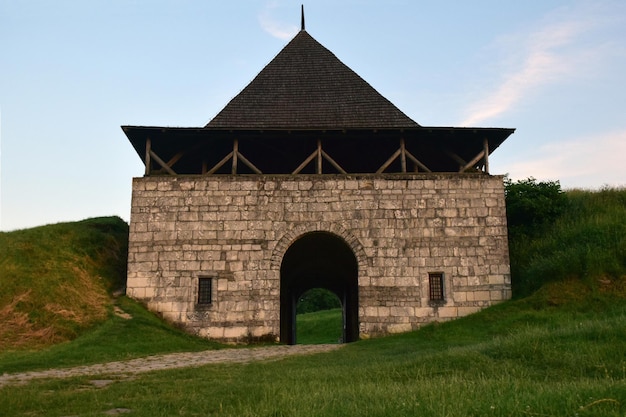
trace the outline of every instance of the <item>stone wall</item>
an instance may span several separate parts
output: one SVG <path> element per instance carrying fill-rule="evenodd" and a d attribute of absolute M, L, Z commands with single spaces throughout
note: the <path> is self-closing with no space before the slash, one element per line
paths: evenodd
<path fill-rule="evenodd" d="M 130 296 L 145 303 L 152 310 L 202 336 L 225 341 L 244 341 L 256 338 L 278 338 L 280 326 L 280 266 L 284 253 L 297 238 L 311 231 L 326 231 L 340 236 L 353 250 L 358 263 L 359 337 L 413 330 L 423 323 L 467 315 L 511 296 L 505 205 L 502 177 L 476 174 L 390 174 L 353 176 L 315 175 L 281 176 L 154 176 L 134 179 L 131 216 L 127 291 Z M 444 273 L 445 302 L 434 303 L 429 300 L 428 275 L 433 272 Z M 213 278 L 213 301 L 209 306 L 197 305 L 198 280 L 201 276 Z"/>

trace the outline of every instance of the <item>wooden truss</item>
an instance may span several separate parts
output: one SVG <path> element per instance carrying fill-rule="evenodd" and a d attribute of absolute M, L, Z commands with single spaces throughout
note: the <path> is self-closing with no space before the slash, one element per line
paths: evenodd
<path fill-rule="evenodd" d="M 432 172 L 429 168 L 420 161 L 408 151 L 407 151 L 405 146 L 405 142 L 403 138 L 400 139 L 400 147 L 375 173 L 383 173 L 399 156 L 401 165 L 401 172 L 406 174 L 407 170 L 407 158 L 413 162 L 416 167 L 416 172 L 418 167 L 427 172 Z"/>
<path fill-rule="evenodd" d="M 407 161 L 413 162 L 414 166 L 413 172 L 432 172 L 432 170 L 407 150 L 404 138 L 401 137 L 398 149 L 376 170 L 377 174 L 384 173 L 399 157 L 400 163 L 400 173 L 407 173 Z M 231 174 L 237 175 L 239 160 L 256 174 L 264 174 L 256 166 L 239 151 L 239 141 L 235 138 L 233 142 L 233 149 L 216 164 L 209 169 L 205 161 L 202 166 L 202 175 L 209 175 L 214 174 L 228 162 L 231 161 Z M 145 175 L 151 175 L 153 161 L 170 175 L 178 175 L 172 167 L 187 153 L 197 151 L 198 146 L 176 154 L 166 162 L 151 149 L 151 140 L 147 137 L 145 152 Z M 460 165 L 457 172 L 461 173 L 475 170 L 477 166 L 485 173 L 489 174 L 489 144 L 486 137 L 483 142 L 483 149 L 468 162 L 452 151 L 443 151 Z M 295 175 L 301 173 L 304 168 L 315 160 L 315 174 L 322 174 L 323 161 L 325 160 L 329 163 L 341 174 L 347 174 L 346 170 L 329 155 L 322 147 L 322 141 L 318 138 L 316 149 L 290 174 Z"/>
<path fill-rule="evenodd" d="M 322 174 L 322 163 L 324 158 L 336 169 L 342 174 L 347 174 L 347 172 L 331 157 L 322 149 L 322 145 L 321 140 L 317 139 L 317 146 L 316 150 L 305 159 L 291 174 L 294 175 L 300 173 L 311 161 L 316 160 L 316 174 Z"/>
<path fill-rule="evenodd" d="M 227 155 L 214 166 L 210 169 L 206 171 L 206 164 L 203 164 L 202 174 L 209 175 L 213 174 L 219 170 L 224 164 L 230 160 L 232 160 L 231 171 L 233 175 L 237 174 L 238 162 L 240 160 L 254 172 L 257 174 L 262 174 L 262 172 L 251 162 L 239 152 L 238 147 L 239 144 L 238 139 L 233 139 L 233 151 Z"/>
<path fill-rule="evenodd" d="M 482 161 L 482 163 L 480 166 L 485 173 L 489 174 L 489 144 L 486 138 L 483 141 L 483 150 L 476 155 L 473 159 L 467 162 L 456 154 L 450 151 L 445 151 L 449 156 L 459 163 L 459 173 L 465 172 L 473 170 L 478 163 Z"/>

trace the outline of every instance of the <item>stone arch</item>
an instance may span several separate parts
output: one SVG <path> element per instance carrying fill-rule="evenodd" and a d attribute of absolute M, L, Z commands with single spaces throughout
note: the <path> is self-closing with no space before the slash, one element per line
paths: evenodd
<path fill-rule="evenodd" d="M 270 270 L 279 270 L 284 256 L 289 247 L 298 239 L 307 233 L 316 232 L 328 232 L 336 235 L 343 239 L 347 245 L 351 248 L 357 260 L 359 275 L 365 271 L 367 263 L 367 257 L 364 249 L 358 238 L 349 231 L 336 223 L 332 223 L 320 222 L 321 223 L 299 224 L 286 232 L 273 249 L 270 261 Z"/>
<path fill-rule="evenodd" d="M 285 343 L 296 344 L 295 316 L 297 300 L 304 293 L 313 288 L 323 288 L 335 293 L 342 303 L 343 315 L 343 341 L 349 342 L 358 340 L 359 328 L 358 282 L 359 268 L 357 257 L 352 248 L 345 239 L 338 235 L 327 231 L 314 230 L 300 235 L 294 240 L 284 252 L 280 266 L 280 340 Z"/>

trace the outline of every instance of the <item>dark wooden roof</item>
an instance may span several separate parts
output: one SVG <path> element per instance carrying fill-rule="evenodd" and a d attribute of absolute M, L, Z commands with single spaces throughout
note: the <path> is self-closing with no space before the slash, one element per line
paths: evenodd
<path fill-rule="evenodd" d="M 379 129 L 417 127 L 417 123 L 407 116 L 305 31 L 301 30 L 261 72 L 208 123 L 205 127 L 237 129 L 360 129 L 375 128 Z"/>
<path fill-rule="evenodd" d="M 172 174 L 248 174 L 341 173 L 469 172 L 479 170 L 488 173 L 488 157 L 515 129 L 436 127 L 421 126 L 403 113 L 302 29 L 262 71 L 205 126 L 192 128 L 121 126 L 146 167 L 146 175 L 165 173 Z"/>

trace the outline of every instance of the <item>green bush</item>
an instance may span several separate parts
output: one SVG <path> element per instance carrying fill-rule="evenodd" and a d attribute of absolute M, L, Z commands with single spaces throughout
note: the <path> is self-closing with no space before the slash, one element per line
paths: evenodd
<path fill-rule="evenodd" d="M 309 313 L 324 310 L 328 310 L 342 307 L 341 304 L 337 296 L 331 291 L 321 288 L 314 288 L 307 291 L 299 298 L 296 310 L 297 310 L 297 314 Z"/>
<path fill-rule="evenodd" d="M 509 222 L 509 238 L 513 291 L 516 298 L 528 296 L 540 288 L 544 283 L 575 279 L 584 281 L 591 288 L 599 287 L 599 282 L 615 283 L 626 276 L 626 189 L 614 189 L 606 188 L 599 191 L 588 191 L 576 190 L 561 192 L 558 183 L 536 183 L 533 178 L 515 183 L 507 182 L 507 207 Z"/>
<path fill-rule="evenodd" d="M 548 224 L 560 216 L 566 208 L 567 200 L 558 181 L 537 182 L 533 177 L 515 182 L 505 178 L 505 190 L 507 213 L 507 220 L 510 233 L 519 234 L 532 234 L 540 231 L 544 225 Z"/>

